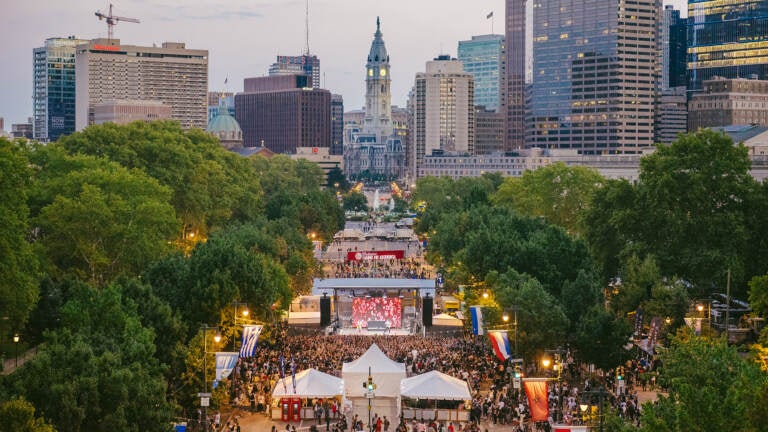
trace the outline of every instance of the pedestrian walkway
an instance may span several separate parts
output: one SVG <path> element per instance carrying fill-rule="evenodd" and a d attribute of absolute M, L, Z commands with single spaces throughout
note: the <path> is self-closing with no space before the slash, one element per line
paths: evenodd
<path fill-rule="evenodd" d="M 4 358 L 2 371 L 0 371 L 0 375 L 8 375 L 13 373 L 16 369 L 21 367 L 25 363 L 35 357 L 39 348 L 36 346 L 18 355 L 18 359 L 16 356 L 5 359 Z"/>

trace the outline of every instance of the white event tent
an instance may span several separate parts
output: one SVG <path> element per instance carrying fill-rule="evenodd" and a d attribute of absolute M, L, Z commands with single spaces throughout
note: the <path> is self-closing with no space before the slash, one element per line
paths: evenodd
<path fill-rule="evenodd" d="M 377 397 L 398 397 L 400 393 L 400 381 L 406 378 L 406 369 L 404 363 L 399 363 L 388 358 L 374 342 L 364 354 L 357 359 L 342 366 L 342 377 L 345 387 L 345 396 L 350 397 L 365 397 L 365 391 L 362 384 L 368 379 L 369 370 L 377 387 L 375 392 Z"/>
<path fill-rule="evenodd" d="M 472 399 L 471 393 L 468 384 L 464 381 L 437 371 L 432 371 L 409 378 L 403 379 L 400 383 L 400 396 L 414 399 L 457 400 L 468 400 Z"/>
<path fill-rule="evenodd" d="M 312 368 L 296 373 L 295 379 L 296 385 L 295 393 L 293 387 L 293 381 L 291 376 L 287 376 L 283 379 L 278 380 L 272 394 L 273 398 L 289 397 L 312 398 L 329 398 L 343 395 L 344 385 L 343 379 L 324 373 Z"/>

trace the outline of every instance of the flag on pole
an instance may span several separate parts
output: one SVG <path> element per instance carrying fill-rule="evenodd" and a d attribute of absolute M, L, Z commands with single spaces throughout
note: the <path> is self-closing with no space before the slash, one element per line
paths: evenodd
<path fill-rule="evenodd" d="M 507 331 L 489 331 L 488 334 L 494 351 L 497 357 L 503 362 L 511 357 L 511 351 L 510 344 L 508 336 Z"/>
<path fill-rule="evenodd" d="M 471 306 L 470 308 L 472 327 L 474 335 L 483 335 L 482 311 L 481 306 Z"/>
<path fill-rule="evenodd" d="M 224 82 L 225 86 L 228 82 L 228 77 L 226 77 Z"/>
<path fill-rule="evenodd" d="M 238 352 L 216 352 L 215 355 L 216 373 L 216 377 L 214 383 L 215 386 L 220 380 L 228 377 L 231 373 L 234 368 L 238 358 Z"/>
<path fill-rule="evenodd" d="M 547 421 L 549 416 L 548 395 L 548 384 L 546 378 L 526 378 L 524 381 L 524 386 L 531 414 L 531 420 L 534 422 L 543 421 Z"/>
<path fill-rule="evenodd" d="M 293 391 L 295 395 L 296 393 L 296 364 L 294 360 L 293 354 L 291 354 L 291 367 L 292 381 Z"/>
<path fill-rule="evenodd" d="M 489 19 L 493 17 L 493 12 L 492 10 L 489 14 L 488 13 L 486 18 Z"/>
<path fill-rule="evenodd" d="M 284 391 L 287 395 L 287 387 L 285 381 L 285 358 L 282 353 L 279 358 L 280 366 L 280 376 L 283 384 L 284 390 Z"/>
<path fill-rule="evenodd" d="M 258 339 L 263 327 L 262 325 L 244 325 L 243 327 L 242 344 L 240 352 L 240 357 L 248 358 L 255 356 L 256 347 Z"/>

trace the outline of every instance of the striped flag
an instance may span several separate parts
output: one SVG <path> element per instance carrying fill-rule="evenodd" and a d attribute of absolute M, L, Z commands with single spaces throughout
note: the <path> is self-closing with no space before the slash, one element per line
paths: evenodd
<path fill-rule="evenodd" d="M 295 395 L 296 393 L 296 364 L 294 360 L 293 354 L 291 354 L 291 362 L 290 366 L 291 366 L 292 381 L 293 391 Z"/>
<path fill-rule="evenodd" d="M 483 330 L 482 307 L 480 306 L 471 306 L 470 308 L 472 327 L 474 335 L 482 335 L 484 334 Z"/>
<path fill-rule="evenodd" d="M 526 378 L 524 381 L 524 386 L 531 414 L 531 420 L 534 422 L 543 421 L 547 421 L 549 416 L 548 395 L 548 383 L 546 378 Z"/>
<path fill-rule="evenodd" d="M 493 17 L 493 11 L 491 11 L 487 16 L 486 18 L 489 19 Z"/>
<path fill-rule="evenodd" d="M 223 379 L 227 378 L 231 373 L 234 368 L 238 358 L 238 352 L 215 352 L 216 378 L 214 384 Z"/>
<path fill-rule="evenodd" d="M 497 357 L 503 362 L 511 357 L 511 350 L 508 335 L 506 331 L 497 331 L 489 331 L 488 334 L 494 351 Z"/>
<path fill-rule="evenodd" d="M 283 354 L 281 354 L 279 359 L 280 365 L 280 374 L 281 380 L 283 384 L 284 389 L 284 393 L 288 394 L 287 393 L 287 389 L 285 381 L 285 358 Z"/>
<path fill-rule="evenodd" d="M 239 355 L 244 358 L 254 357 L 258 339 L 263 327 L 262 325 L 243 325 L 242 346 Z"/>

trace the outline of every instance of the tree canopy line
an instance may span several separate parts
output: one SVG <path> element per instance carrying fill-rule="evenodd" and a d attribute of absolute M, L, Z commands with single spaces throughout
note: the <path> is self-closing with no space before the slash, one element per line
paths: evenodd
<path fill-rule="evenodd" d="M 197 406 L 195 395 L 202 389 L 203 323 L 221 327 L 221 348 L 231 346 L 235 333 L 233 301 L 247 303 L 255 319 L 270 323 L 295 295 L 308 292 L 316 266 L 307 232 L 329 241 L 344 224 L 344 211 L 334 195 L 349 186 L 337 171 L 323 188 L 323 172 L 314 164 L 283 157 L 246 159 L 223 149 L 216 140 L 200 130 L 184 131 L 171 122 L 96 125 L 47 145 L 0 139 L 0 311 L 2 335 L 19 332 L 39 346 L 38 355 L 0 382 L 0 415 L 13 420 L 3 430 L 49 431 L 165 430 L 170 421 Z M 555 164 L 511 179 L 494 174 L 456 180 L 430 177 L 418 180 L 411 206 L 422 209 L 415 228 L 429 239 L 428 260 L 444 273 L 449 290 L 463 288 L 467 304 L 486 304 L 488 321 L 499 322 L 504 311 L 518 310 L 518 355 L 533 358 L 543 349 L 570 345 L 578 359 L 604 369 L 615 367 L 629 355 L 623 348 L 633 330 L 626 315 L 643 306 L 646 317 L 667 316 L 680 331 L 663 358 L 670 392 L 642 423 L 647 430 L 686 430 L 692 420 L 703 430 L 728 423 L 696 417 L 700 409 L 743 418 L 729 430 L 758 430 L 768 422 L 761 407 L 768 398 L 768 378 L 752 359 L 745 360 L 721 340 L 702 340 L 686 334 L 683 319 L 691 300 L 724 289 L 726 271 L 731 269 L 733 294 L 750 297 L 755 312 L 768 313 L 768 226 L 763 222 L 768 206 L 768 187 L 750 177 L 747 149 L 712 131 L 686 135 L 642 159 L 638 183 L 605 179 L 591 169 Z M 353 211 L 366 209 L 360 194 L 344 193 L 344 208 Z M 621 288 L 606 297 L 607 280 L 620 276 Z M 731 413 L 721 413 L 722 389 L 726 389 Z M 226 397 L 226 387 L 214 391 L 214 405 Z M 701 359 L 715 359 L 685 366 L 684 358 Z"/>

